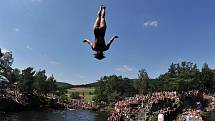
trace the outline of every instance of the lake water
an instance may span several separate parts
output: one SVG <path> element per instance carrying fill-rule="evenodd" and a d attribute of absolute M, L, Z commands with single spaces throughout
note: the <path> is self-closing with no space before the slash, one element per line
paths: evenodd
<path fill-rule="evenodd" d="M 98 112 L 83 110 L 60 110 L 56 111 L 33 111 L 15 112 L 0 112 L 0 121 L 107 121 L 108 115 L 108 113 Z M 215 112 L 210 112 L 212 113 L 208 113 L 208 115 L 206 121 L 215 121 Z"/>
<path fill-rule="evenodd" d="M 0 112 L 0 121 L 107 121 L 108 115 L 107 113 L 98 112 L 83 110 L 60 110 L 56 111 L 32 111 L 16 112 Z"/>

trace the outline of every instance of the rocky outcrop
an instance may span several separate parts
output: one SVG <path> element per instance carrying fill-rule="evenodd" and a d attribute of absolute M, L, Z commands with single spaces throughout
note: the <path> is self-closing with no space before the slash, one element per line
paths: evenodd
<path fill-rule="evenodd" d="M 26 93 L 24 94 L 19 91 L 19 89 L 17 89 L 15 85 L 4 85 L 4 86 L 0 88 L 0 110 L 5 111 L 17 111 L 41 109 L 75 109 L 94 110 L 98 110 L 98 106 L 96 104 L 88 102 L 86 102 L 82 100 L 75 100 L 61 101 L 53 95 L 51 96 L 52 95 L 47 96 L 47 95 L 40 94 L 34 93 L 36 94 L 30 94 Z"/>
<path fill-rule="evenodd" d="M 9 111 L 17 110 L 21 110 L 25 109 L 25 107 L 27 104 L 25 96 L 19 92 L 19 91 L 16 87 L 15 85 L 3 84 L 5 85 L 1 85 L 0 92 L 0 110 Z"/>
<path fill-rule="evenodd" d="M 45 95 L 27 94 L 24 94 L 19 91 L 16 87 L 15 85 L 5 85 L 0 88 L 0 110 L 5 111 L 20 111 L 24 110 L 41 109 L 51 108 L 55 109 L 66 108 L 65 105 L 57 101 L 59 100 L 55 98 L 46 97 Z"/>

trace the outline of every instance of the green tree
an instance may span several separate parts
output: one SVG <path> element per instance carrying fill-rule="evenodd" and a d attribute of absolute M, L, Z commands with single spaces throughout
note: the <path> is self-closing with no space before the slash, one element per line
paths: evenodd
<path fill-rule="evenodd" d="M 100 79 L 97 84 L 98 84 L 96 88 L 95 89 L 95 97 L 93 99 L 94 101 L 99 102 L 103 101 L 109 103 L 109 104 L 123 98 L 128 96 L 132 96 L 135 92 L 135 90 L 132 84 L 132 81 L 126 78 L 122 78 L 121 76 L 112 75 L 110 76 L 105 76 Z"/>
<path fill-rule="evenodd" d="M 160 75 L 158 79 L 162 81 L 163 83 L 159 86 L 164 90 L 186 90 L 199 88 L 201 85 L 199 77 L 200 73 L 197 67 L 197 65 L 190 62 L 183 61 L 183 62 L 175 64 L 173 62 L 170 66 L 168 70 L 169 71 L 162 75 Z"/>
<path fill-rule="evenodd" d="M 213 74 L 213 81 L 212 90 L 215 90 L 215 70 L 212 70 Z"/>
<path fill-rule="evenodd" d="M 138 78 L 142 80 L 146 80 L 150 78 L 149 77 L 145 69 L 140 69 L 139 71 Z"/>
<path fill-rule="evenodd" d="M 64 95 L 68 92 L 65 88 L 61 87 L 57 87 L 55 93 L 56 95 L 60 97 L 60 96 Z"/>
<path fill-rule="evenodd" d="M 70 94 L 70 98 L 73 99 L 81 99 L 80 95 L 79 97 L 79 92 L 73 92 Z"/>
<path fill-rule="evenodd" d="M 9 71 L 7 77 L 9 81 L 10 79 L 11 84 L 12 83 L 18 82 L 21 78 L 21 73 L 19 69 L 15 68 L 16 69 L 11 69 L 13 70 Z"/>
<path fill-rule="evenodd" d="M 35 79 L 34 74 L 35 76 L 36 71 L 33 71 L 35 70 L 31 67 L 29 67 L 27 68 L 23 70 L 22 69 L 21 78 L 24 80 L 34 80 Z"/>
<path fill-rule="evenodd" d="M 33 88 L 36 92 L 37 90 L 37 93 L 42 94 L 46 94 L 47 93 L 46 90 L 46 82 L 45 82 L 47 78 L 46 73 L 45 75 L 46 71 L 44 70 L 40 71 L 42 70 L 38 71 L 35 75 L 35 79 L 33 84 Z"/>
<path fill-rule="evenodd" d="M 33 85 L 35 77 L 34 78 L 35 72 L 32 67 L 29 67 L 27 68 L 23 70 L 22 69 L 21 78 L 19 82 L 18 81 L 18 86 L 22 92 L 28 93 L 31 94 L 33 93 Z"/>
<path fill-rule="evenodd" d="M 140 94 L 144 94 L 148 92 L 149 86 L 148 88 L 149 83 L 148 85 L 149 77 L 145 69 L 141 69 L 139 70 L 138 79 L 134 81 L 134 86 L 137 91 L 138 89 L 138 93 Z"/>
<path fill-rule="evenodd" d="M 212 71 L 209 67 L 208 64 L 205 63 L 202 68 L 201 75 L 201 80 L 203 84 L 205 90 L 206 89 L 211 91 L 213 87 L 213 78 L 214 76 Z"/>
<path fill-rule="evenodd" d="M 45 86 L 45 92 L 50 93 L 54 93 L 57 88 L 56 83 L 56 81 L 54 77 L 52 76 L 54 75 L 50 76 L 46 81 Z"/>
<path fill-rule="evenodd" d="M 99 80 L 98 79 L 97 85 L 95 89 L 95 96 L 93 98 L 94 101 L 99 102 L 103 101 L 106 102 L 108 101 L 107 96 L 105 89 L 106 82 L 104 81 L 108 78 L 106 76 L 104 77 Z"/>

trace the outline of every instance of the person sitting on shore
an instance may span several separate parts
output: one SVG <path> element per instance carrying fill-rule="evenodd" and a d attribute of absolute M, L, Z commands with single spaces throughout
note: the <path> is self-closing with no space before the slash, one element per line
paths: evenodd
<path fill-rule="evenodd" d="M 85 39 L 84 38 L 83 42 L 89 44 L 92 49 L 93 50 L 97 52 L 94 54 L 95 58 L 99 59 L 100 60 L 106 57 L 104 56 L 103 52 L 108 50 L 110 47 L 110 46 L 114 40 L 116 38 L 120 38 L 117 36 L 113 36 L 108 43 L 109 44 L 105 44 L 105 38 L 104 40 L 106 29 L 105 12 L 106 7 L 103 5 L 101 5 L 100 8 L 99 12 L 98 10 L 98 15 L 94 24 L 93 28 L 94 32 L 95 40 L 94 42 L 89 41 L 91 40 Z"/>

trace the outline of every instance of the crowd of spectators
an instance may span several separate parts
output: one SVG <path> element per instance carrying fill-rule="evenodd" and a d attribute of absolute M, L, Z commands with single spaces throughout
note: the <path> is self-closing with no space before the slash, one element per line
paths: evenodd
<path fill-rule="evenodd" d="M 201 91 L 197 90 L 191 90 L 187 91 L 183 91 L 180 93 L 184 96 L 201 96 L 202 94 L 205 95 L 205 93 Z"/>
<path fill-rule="evenodd" d="M 203 119 L 201 115 L 201 110 L 199 110 L 188 108 L 190 109 L 188 109 L 180 115 L 177 117 L 176 121 L 203 121 Z"/>
<path fill-rule="evenodd" d="M 176 91 L 173 91 L 169 92 L 165 91 L 163 92 L 156 92 L 151 94 L 143 95 L 137 95 L 134 97 L 130 97 L 126 98 L 123 100 L 118 101 L 115 105 L 109 117 L 109 121 L 118 121 L 124 118 L 128 118 L 129 119 L 130 117 L 136 115 L 134 114 L 139 112 L 139 109 L 143 108 L 146 112 L 150 112 L 151 108 L 152 108 L 153 104 L 155 104 L 159 102 L 159 100 L 162 100 L 169 99 L 177 103 L 178 101 L 179 103 L 179 98 Z M 132 104 L 136 104 L 137 107 L 133 108 L 133 106 L 131 109 L 131 105 L 134 105 Z"/>
<path fill-rule="evenodd" d="M 24 100 L 22 99 L 26 99 L 25 98 L 22 93 L 21 94 L 15 85 L 1 85 L 0 92 L 0 98 L 2 99 L 6 98 L 4 99 L 8 98 L 7 99 L 9 98 L 15 101 L 16 102 L 21 104 L 22 103 L 23 105 Z"/>
<path fill-rule="evenodd" d="M 87 109 L 92 110 L 96 110 L 98 108 L 96 104 L 93 102 L 88 102 L 84 100 L 78 99 L 71 99 L 67 101 L 63 101 L 63 103 L 62 103 L 64 106 L 65 107 L 68 109 L 85 109 L 83 110 Z"/>

